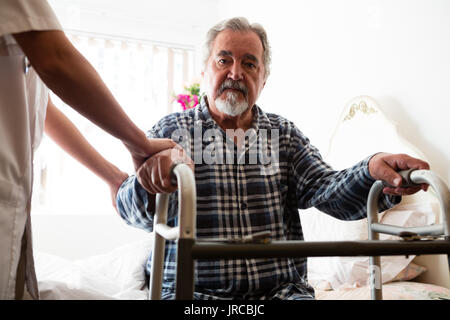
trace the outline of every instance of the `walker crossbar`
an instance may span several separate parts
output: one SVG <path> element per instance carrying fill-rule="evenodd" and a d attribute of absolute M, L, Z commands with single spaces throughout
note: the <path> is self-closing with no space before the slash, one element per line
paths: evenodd
<path fill-rule="evenodd" d="M 450 253 L 450 245 L 449 241 L 443 240 L 435 240 L 431 247 L 429 241 L 413 241 L 405 247 L 405 241 L 401 240 L 369 241 L 371 240 L 357 241 L 274 241 L 268 244 L 224 244 L 197 240 L 191 247 L 191 253 L 193 258 L 198 259 L 218 259 L 222 258 L 226 259 L 237 258 L 286 258 L 338 256 L 356 256 L 383 255 L 402 255 Z"/>
<path fill-rule="evenodd" d="M 232 244 L 216 242 L 207 242 L 191 239 L 180 239 L 179 242 L 183 242 L 181 249 L 188 251 L 183 254 L 184 277 L 180 279 L 183 283 L 177 283 L 176 299 L 188 300 L 192 299 L 194 290 L 193 281 L 189 276 L 194 271 L 194 261 L 197 259 L 224 259 L 247 258 L 289 258 L 312 257 L 343 256 L 362 256 L 381 255 L 385 256 L 392 255 L 450 254 L 450 242 L 446 240 L 422 241 L 387 240 L 381 241 L 320 241 L 316 242 L 308 241 L 273 241 L 268 244 Z"/>
<path fill-rule="evenodd" d="M 383 188 L 376 190 L 384 185 L 380 181 L 375 182 L 369 194 L 368 207 L 369 228 L 374 227 L 369 233 L 369 240 L 361 241 L 322 241 L 318 242 L 302 241 L 273 241 L 269 243 L 233 243 L 217 240 L 200 241 L 195 238 L 196 214 L 195 181 L 191 169 L 186 165 L 177 165 L 173 171 L 177 178 L 179 194 L 179 225 L 175 229 L 165 226 L 167 218 L 168 195 L 157 195 L 157 201 L 155 219 L 155 237 L 154 241 L 149 295 L 151 299 L 160 299 L 162 279 L 165 239 L 174 239 L 174 234 L 178 236 L 177 247 L 176 299 L 193 300 L 195 259 L 274 258 L 322 257 L 329 256 L 371 256 L 371 267 L 375 266 L 378 258 L 383 255 L 397 255 L 450 254 L 450 240 L 448 236 L 449 209 L 450 193 L 447 186 L 431 172 L 423 170 L 407 173 L 407 179 L 411 178 L 414 183 L 428 183 L 437 191 L 441 206 L 441 215 L 443 223 L 439 225 L 411 228 L 402 228 L 379 224 L 373 211 L 378 213 L 378 199 Z M 415 241 L 395 240 L 378 240 L 376 232 L 390 231 L 394 234 L 428 234 L 437 235 L 442 234 L 446 237 L 442 240 L 421 240 Z M 378 278 L 372 276 L 372 299 L 381 299 L 381 269 L 379 269 Z M 375 270 L 371 269 L 376 276 Z"/>

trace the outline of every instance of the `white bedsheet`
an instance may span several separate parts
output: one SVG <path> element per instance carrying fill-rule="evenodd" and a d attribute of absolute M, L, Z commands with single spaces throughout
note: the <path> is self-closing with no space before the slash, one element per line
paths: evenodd
<path fill-rule="evenodd" d="M 426 284 L 412 281 L 402 281 L 400 282 L 393 282 L 383 285 L 382 289 L 383 291 L 383 300 L 450 300 L 450 289 L 443 287 L 430 284 Z M 325 291 L 316 288 L 316 300 L 371 300 L 371 294 L 370 287 L 366 286 L 361 287 L 347 288 Z"/>
<path fill-rule="evenodd" d="M 116 299 L 139 300 L 147 299 L 148 291 L 145 278 L 145 266 L 151 250 L 151 241 L 140 241 L 117 248 L 108 254 L 95 256 L 81 260 L 72 261 L 53 255 L 40 252 L 35 252 L 36 269 L 41 299 L 46 300 L 103 300 Z"/>

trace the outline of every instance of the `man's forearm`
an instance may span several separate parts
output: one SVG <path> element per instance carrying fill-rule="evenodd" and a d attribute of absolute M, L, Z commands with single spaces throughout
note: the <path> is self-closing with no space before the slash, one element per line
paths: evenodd
<path fill-rule="evenodd" d="M 131 176 L 123 182 L 117 194 L 117 199 L 116 206 L 120 215 L 128 224 L 145 230 L 151 232 L 153 229 L 153 219 L 154 211 L 149 209 L 149 207 L 154 206 L 155 197 L 149 195 L 145 189 L 138 183 L 136 176 Z"/>
<path fill-rule="evenodd" d="M 302 180 L 310 182 L 298 190 L 298 194 L 303 194 L 300 203 L 307 207 L 313 206 L 326 213 L 340 220 L 358 220 L 366 217 L 367 212 L 366 208 L 369 191 L 372 185 L 375 180 L 370 176 L 368 169 L 368 157 L 350 168 L 339 171 L 335 171 L 331 169 L 322 168 L 317 163 L 309 167 L 317 169 L 315 174 Z M 379 198 L 379 208 L 384 211 L 390 208 L 399 202 L 402 198 L 386 194 Z M 314 172 L 314 170 L 304 170 L 309 173 Z"/>

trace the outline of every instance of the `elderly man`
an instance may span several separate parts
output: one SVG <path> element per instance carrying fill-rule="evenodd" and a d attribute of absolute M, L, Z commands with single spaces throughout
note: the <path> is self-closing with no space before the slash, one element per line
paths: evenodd
<path fill-rule="evenodd" d="M 385 194 L 380 201 L 380 208 L 387 209 L 400 201 L 399 195 L 414 193 L 421 188 L 404 189 L 399 187 L 402 178 L 394 171 L 409 168 L 427 169 L 429 164 L 406 155 L 376 154 L 345 170 L 335 171 L 323 161 L 319 153 L 293 123 L 277 115 L 266 113 L 255 104 L 269 75 L 270 49 L 264 29 L 258 24 L 249 24 L 245 18 L 235 18 L 220 23 L 209 31 L 206 44 L 207 52 L 203 73 L 206 95 L 197 108 L 166 116 L 148 132 L 148 137 L 173 138 L 185 151 L 163 151 L 149 159 L 138 171 L 136 176 L 129 177 L 118 191 L 117 206 L 123 219 L 129 224 L 150 231 L 153 227 L 154 194 L 161 192 L 173 192 L 177 188 L 170 183 L 170 169 L 176 161 L 186 161 L 194 167 L 197 191 L 197 238 L 239 239 L 267 230 L 273 240 L 304 240 L 298 210 L 314 206 L 338 219 L 353 220 L 366 218 L 366 199 L 370 188 L 375 179 L 383 179 L 394 187 L 384 189 Z M 314 299 L 314 290 L 306 281 L 306 259 L 235 259 L 231 260 L 197 261 L 194 299 Z M 170 241 L 166 247 L 162 298 L 169 299 L 174 298 L 176 245 Z M 177 196 L 175 192 L 170 198 L 169 213 L 169 224 L 175 225 L 178 207 Z"/>

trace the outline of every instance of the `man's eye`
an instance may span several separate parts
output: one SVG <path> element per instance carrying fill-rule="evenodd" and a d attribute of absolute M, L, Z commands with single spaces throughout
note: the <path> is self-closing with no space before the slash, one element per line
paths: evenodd
<path fill-rule="evenodd" d="M 220 64 L 225 64 L 226 63 L 226 59 L 219 59 L 218 62 Z"/>
<path fill-rule="evenodd" d="M 252 69 L 256 68 L 256 65 L 250 62 L 248 62 L 245 64 L 248 68 Z"/>

